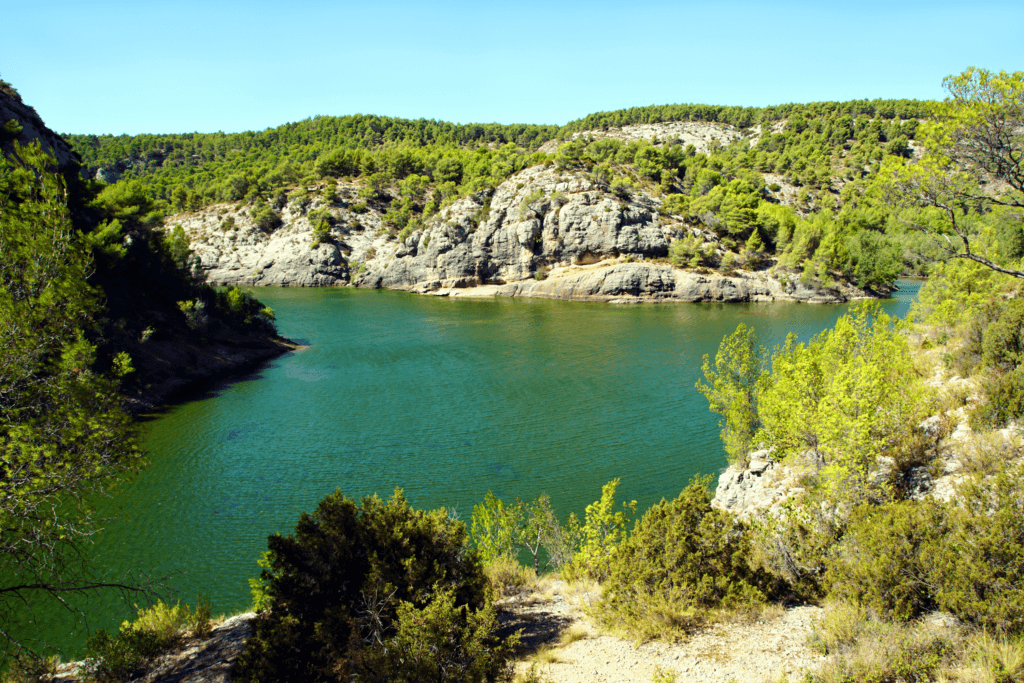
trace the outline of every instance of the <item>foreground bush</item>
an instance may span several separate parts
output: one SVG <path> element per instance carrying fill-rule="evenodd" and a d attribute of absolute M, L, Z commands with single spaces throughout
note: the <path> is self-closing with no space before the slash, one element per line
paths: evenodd
<path fill-rule="evenodd" d="M 748 540 L 729 513 L 712 509 L 709 479 L 696 479 L 673 501 L 664 501 L 652 507 L 637 524 L 634 531 L 610 558 L 611 574 L 599 609 L 606 625 L 621 627 L 642 638 L 671 635 L 688 630 L 702 619 L 707 610 L 715 608 L 745 608 L 765 603 L 762 577 L 750 569 Z"/>
<path fill-rule="evenodd" d="M 85 679 L 99 683 L 117 683 L 128 680 L 154 658 L 172 649 L 186 635 L 202 637 L 208 635 L 210 628 L 210 605 L 200 597 L 196 610 L 180 604 L 170 605 L 160 602 L 150 608 L 140 608 L 134 622 L 123 622 L 117 634 L 112 635 L 101 629 L 86 643 L 87 655 L 84 670 Z"/>
<path fill-rule="evenodd" d="M 988 477 L 978 478 L 961 487 L 959 500 L 948 504 L 906 502 L 877 507 L 865 506 L 856 511 L 828 569 L 833 595 L 871 607 L 885 616 L 905 621 L 935 607 L 950 612 L 966 622 L 985 629 L 1006 633 L 1024 633 L 1024 467 L 1017 466 Z"/>
<path fill-rule="evenodd" d="M 828 580 L 832 587 L 831 594 L 871 608 L 884 615 L 900 620 L 907 620 L 935 607 L 932 564 L 943 551 L 942 546 L 948 532 L 947 516 L 939 505 L 929 502 L 916 503 L 905 502 L 876 507 L 865 505 L 857 509 L 851 517 L 848 532 L 839 547 L 839 551 L 830 563 Z"/>
<path fill-rule="evenodd" d="M 957 648 L 961 640 L 961 634 L 951 628 L 919 623 L 907 624 L 889 622 L 878 618 L 869 611 L 849 604 L 837 603 L 828 606 L 824 616 L 815 625 L 809 644 L 821 653 L 830 657 L 818 672 L 807 677 L 814 683 L 854 683 L 922 682 L 935 680 L 936 673 L 943 672 L 955 661 Z"/>
<path fill-rule="evenodd" d="M 387 503 L 375 496 L 363 498 L 360 505 L 336 492 L 323 499 L 313 515 L 302 514 L 293 536 L 271 536 L 261 588 L 269 607 L 256 617 L 253 634 L 233 673 L 234 680 L 267 683 L 274 681 L 331 681 L 355 679 L 362 681 L 495 681 L 508 676 L 512 642 L 501 643 L 494 635 L 496 616 L 485 603 L 486 581 L 475 551 L 467 548 L 465 526 L 440 510 L 429 513 L 410 509 L 399 489 Z"/>

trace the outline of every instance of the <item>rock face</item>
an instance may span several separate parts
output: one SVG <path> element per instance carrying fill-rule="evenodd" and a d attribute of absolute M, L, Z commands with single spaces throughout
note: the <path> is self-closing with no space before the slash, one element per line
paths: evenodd
<path fill-rule="evenodd" d="M 583 300 L 770 301 L 840 302 L 867 295 L 849 286 L 820 290 L 801 284 L 795 276 L 763 270 L 726 275 L 673 268 L 666 260 L 673 240 L 695 234 L 717 248 L 718 236 L 687 225 L 682 217 L 660 214 L 661 200 L 638 190 L 628 197 L 618 197 L 583 174 L 538 165 L 519 172 L 498 186 L 491 196 L 462 197 L 426 221 L 421 229 L 393 238 L 382 218 L 388 207 L 382 202 L 363 204 L 355 183 L 342 182 L 337 185 L 338 202 L 328 205 L 321 198 L 293 200 L 281 209 L 282 227 L 268 233 L 257 230 L 247 208 L 224 205 L 168 218 L 167 225 L 183 225 L 210 283 L 225 285 L 328 286 L 343 285 L 445 293 L 450 290 L 494 284 L 489 294 Z M 329 236 L 317 243 L 313 227 L 327 212 L 333 221 Z"/>
<path fill-rule="evenodd" d="M 33 107 L 24 104 L 19 98 L 12 97 L 0 90 L 0 127 L 13 120 L 21 127 L 21 132 L 15 135 L 0 130 L 0 150 L 5 156 L 12 154 L 15 141 L 24 146 L 36 141 L 40 143 L 44 150 L 54 155 L 61 170 L 71 167 L 77 168 L 81 159 L 62 138 L 47 127 Z"/>
<path fill-rule="evenodd" d="M 786 499 L 803 493 L 804 489 L 799 486 L 797 470 L 772 460 L 767 450 L 751 452 L 749 462 L 745 467 L 740 465 L 730 465 L 720 476 L 712 504 L 713 508 L 730 511 L 743 521 L 766 514 L 776 514 Z"/>

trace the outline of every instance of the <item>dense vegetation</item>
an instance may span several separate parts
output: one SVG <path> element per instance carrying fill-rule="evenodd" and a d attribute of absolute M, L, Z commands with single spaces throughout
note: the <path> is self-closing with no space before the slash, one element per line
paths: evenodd
<path fill-rule="evenodd" d="M 723 257 L 701 239 L 677 240 L 671 260 L 679 266 L 757 269 L 768 255 L 778 255 L 781 263 L 828 287 L 839 277 L 867 288 L 886 288 L 905 267 L 906 249 L 918 241 L 891 235 L 889 207 L 868 188 L 885 158 L 906 156 L 929 104 L 912 101 L 857 101 L 758 108 L 675 105 L 597 114 L 559 129 L 552 126 L 469 126 L 368 116 L 320 117 L 256 133 L 117 136 L 68 135 L 87 168 L 122 178 L 116 183 L 147 194 L 162 212 L 195 210 L 215 202 L 249 203 L 262 231 L 272 231 L 280 223 L 275 212 L 324 178 L 359 178 L 366 201 L 377 201 L 392 235 L 407 235 L 458 196 L 475 195 L 485 199 L 495 186 L 523 168 L 544 163 L 587 174 L 601 187 L 624 198 L 640 190 L 662 197 L 662 211 L 717 234 L 729 255 Z M 706 154 L 675 139 L 626 142 L 600 135 L 607 126 L 666 121 L 715 122 L 740 129 L 739 137 L 727 145 L 713 140 Z M 549 153 L 537 151 L 541 143 L 561 143 Z M 779 182 L 766 182 L 764 174 L 775 174 Z"/>
<path fill-rule="evenodd" d="M 82 235 L 74 230 L 68 211 L 64 178 L 51 171 L 55 161 L 34 146 L 17 149 L 14 159 L 0 158 L 0 244 L 4 258 L 0 262 L 0 462 L 2 466 L 0 518 L 3 585 L 0 591 L 0 621 L 7 651 L 17 650 L 22 636 L 11 624 L 23 604 L 40 598 L 63 599 L 67 594 L 121 583 L 86 571 L 78 561 L 99 523 L 90 514 L 87 496 L 99 494 L 141 467 L 142 457 L 131 421 L 119 405 L 118 379 L 132 369 L 128 356 L 113 356 L 111 373 L 96 367 L 96 347 L 89 339 L 103 310 L 98 291 L 88 283 L 89 247 Z"/>
<path fill-rule="evenodd" d="M 216 324 L 266 335 L 275 334 L 262 305 L 238 291 L 218 292 L 200 282 L 192 271 L 188 243 L 180 233 L 168 235 L 151 229 L 158 219 L 150 198 L 128 186 L 103 187 L 100 183 L 82 181 L 75 167 L 63 168 L 35 142 L 23 147 L 18 139 L 22 126 L 8 122 L 3 128 L 5 155 L 0 156 L 0 462 L 2 469 L 0 623 L 5 655 L 32 656 L 27 639 L 34 636 L 19 618 L 25 606 L 50 601 L 68 606 L 70 620 L 79 618 L 73 596 L 104 589 L 133 593 L 146 588 L 130 576 L 111 576 L 89 563 L 89 544 L 107 521 L 96 517 L 91 503 L 144 465 L 134 423 L 123 407 L 124 391 L 149 381 L 137 365 L 151 337 L 174 340 Z"/>
<path fill-rule="evenodd" d="M 358 504 L 336 493 L 323 499 L 314 514 L 301 516 L 293 537 L 271 536 L 261 584 L 257 584 L 257 598 L 265 607 L 255 622 L 255 631 L 234 671 L 235 680 L 265 682 L 288 680 L 327 681 L 354 679 L 372 681 L 493 681 L 508 677 L 507 661 L 514 641 L 503 642 L 494 635 L 497 624 L 494 609 L 486 604 L 486 580 L 475 552 L 466 547 L 466 527 L 442 510 L 427 514 L 409 508 L 400 490 L 388 502 L 369 496 Z"/>
<path fill-rule="evenodd" d="M 922 293 L 916 329 L 897 324 L 869 305 L 861 307 L 804 345 L 793 340 L 769 353 L 746 326 L 724 339 L 699 388 L 722 418 L 723 442 L 731 461 L 743 464 L 754 450 L 799 472 L 799 491 L 775 514 L 743 521 L 712 507 L 709 480 L 695 480 L 674 500 L 655 505 L 629 528 L 637 505 L 615 502 L 616 479 L 579 518 L 560 523 L 548 498 L 507 503 L 490 494 L 472 511 L 471 532 L 443 512 L 412 511 L 402 496 L 353 502 L 336 493 L 299 521 L 294 536 L 271 536 L 256 594 L 260 616 L 236 676 L 253 681 L 338 679 L 476 681 L 502 679 L 515 641 L 498 639 L 492 598 L 522 589 L 544 565 L 568 579 L 602 581 L 606 592 L 594 612 L 605 625 L 639 636 L 683 637 L 703 622 L 787 599 L 830 604 L 816 637 L 821 652 L 836 655 L 821 680 L 922 680 L 979 666 L 994 680 L 1019 680 L 1024 664 L 994 657 L 986 637 L 1021 646 L 1024 638 L 1024 489 L 1020 437 L 991 431 L 1024 420 L 1023 208 L 1024 75 L 971 70 L 946 82 L 952 99 L 935 109 L 913 102 L 824 103 L 753 110 L 682 105 L 597 114 L 558 130 L 541 126 L 466 126 L 363 117 L 316 119 L 262 133 L 75 139 L 88 164 L 128 163 L 128 179 L 109 186 L 53 172 L 53 160 L 29 146 L 0 161 L 0 383 L 4 574 L 7 600 L 109 586 L 71 563 L 98 525 L 81 501 L 136 471 L 142 458 L 116 389 L 133 372 L 131 357 L 118 349 L 118 335 L 147 338 L 147 311 L 171 310 L 181 329 L 204 330 L 212 318 L 269 331 L 270 313 L 235 289 L 217 294 L 196 279 L 183 233 L 153 231 L 165 212 L 217 201 L 247 201 L 272 224 L 275 204 L 294 186 L 324 177 L 360 176 L 368 200 L 392 201 L 414 221 L 461 193 L 481 193 L 528 164 L 549 163 L 588 174 L 615 193 L 660 193 L 666 212 L 699 223 L 741 251 L 748 267 L 766 252 L 826 283 L 835 273 L 872 287 L 892 281 L 911 250 L 942 259 Z M 181 626 L 204 632 L 209 614 L 159 606 L 112 636 L 97 635 L 90 675 L 97 680 L 121 680 L 171 641 Z M 538 145 L 585 129 L 662 120 L 710 121 L 745 128 L 785 123 L 699 154 L 671 140 L 630 143 L 581 135 L 547 156 Z M 943 466 L 937 445 L 964 412 L 979 431 L 956 452 L 964 478 L 952 499 L 918 499 L 914 472 Z M 916 620 L 934 608 L 947 611 L 973 630 L 967 645 L 941 633 L 921 631 Z M 938 368 L 969 378 L 973 390 L 936 391 L 924 381 Z M 680 240 L 672 255 L 685 265 L 712 266 L 702 244 Z M 796 211 L 780 204 L 764 172 L 801 188 Z M 868 661 L 859 644 L 877 641 L 888 656 Z M 912 139 L 925 153 L 911 164 L 905 159 Z"/>

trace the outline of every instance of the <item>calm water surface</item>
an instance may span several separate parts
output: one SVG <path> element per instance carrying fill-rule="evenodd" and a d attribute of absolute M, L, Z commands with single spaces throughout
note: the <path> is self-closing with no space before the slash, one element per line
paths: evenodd
<path fill-rule="evenodd" d="M 99 538 L 93 553 L 101 567 L 115 574 L 141 567 L 152 577 L 170 576 L 171 595 L 191 602 L 199 592 L 211 599 L 215 612 L 241 610 L 251 602 L 246 579 L 259 573 L 255 562 L 271 533 L 291 531 L 298 516 L 336 488 L 353 497 L 403 488 L 414 507 L 454 507 L 464 520 L 489 489 L 500 497 L 530 499 L 547 492 L 563 517 L 598 498 L 603 483 L 620 476 L 620 498 L 639 500 L 641 510 L 665 497 L 674 497 L 695 473 L 716 473 L 727 464 L 718 437 L 717 419 L 695 388 L 703 354 L 714 354 L 721 339 L 741 322 L 756 328 L 767 346 L 780 343 L 791 330 L 805 340 L 834 323 L 849 307 L 794 304 L 647 304 L 630 306 L 520 299 L 452 300 L 395 292 L 342 289 L 259 289 L 252 292 L 276 310 L 281 334 L 307 344 L 241 381 L 214 388 L 206 397 L 172 409 L 144 426 L 151 467 L 102 505 L 104 513 L 120 517 Z M 87 628 L 62 613 L 35 615 L 43 627 L 76 655 Z M 91 629 L 115 626 L 126 613 L 111 597 L 88 604 Z M 906 315 L 918 284 L 904 281 L 896 297 L 881 304 L 892 314 Z"/>

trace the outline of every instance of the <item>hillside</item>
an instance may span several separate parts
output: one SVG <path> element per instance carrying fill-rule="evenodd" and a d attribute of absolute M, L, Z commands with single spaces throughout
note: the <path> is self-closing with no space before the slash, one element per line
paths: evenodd
<path fill-rule="evenodd" d="M 917 126 L 929 103 L 879 100 L 753 108 L 675 105 L 596 114 L 564 126 L 461 125 L 370 116 L 320 117 L 256 133 L 124 136 L 67 136 L 83 158 L 83 174 L 146 193 L 168 229 L 181 224 L 211 281 L 222 284 L 349 285 L 433 291 L 519 283 L 499 294 L 606 300 L 639 297 L 688 301 L 782 299 L 834 301 L 886 292 L 900 272 L 922 268 L 916 236 L 890 230 L 890 208 L 869 191 L 884 158 L 914 156 Z M 568 268 L 599 262 L 616 267 L 642 261 L 614 274 L 580 281 Z"/>
<path fill-rule="evenodd" d="M 360 196 L 361 183 L 325 181 L 310 194 L 301 193 L 280 208 L 281 227 L 261 231 L 251 210 L 227 203 L 168 217 L 165 223 L 183 226 L 209 282 L 225 285 L 338 286 L 380 287 L 449 296 L 520 296 L 582 300 L 734 301 L 775 300 L 835 302 L 874 294 L 836 281 L 826 288 L 778 265 L 776 258 L 736 248 L 734 267 L 720 273 L 706 268 L 686 268 L 692 256 L 680 256 L 680 246 L 696 243 L 710 261 L 721 262 L 730 252 L 715 232 L 689 224 L 684 216 L 666 214 L 664 198 L 638 188 L 616 193 L 580 171 L 539 166 L 522 170 L 500 184 L 489 197 L 462 197 L 423 222 L 422 228 L 395 235 L 387 229 L 387 207 L 402 198 L 386 196 L 368 202 Z"/>
<path fill-rule="evenodd" d="M 0 91 L 0 146 L 6 159 L 21 165 L 29 164 L 23 151 L 36 144 L 54 161 L 47 170 L 67 189 L 62 202 L 75 233 L 61 238 L 82 246 L 84 263 L 78 264 L 89 273 L 88 282 L 101 302 L 98 314 L 86 322 L 82 331 L 96 348 L 95 369 L 103 374 L 111 370 L 118 354 L 126 354 L 129 371 L 120 378 L 122 394 L 133 411 L 153 408 L 208 380 L 240 370 L 289 350 L 293 345 L 277 336 L 270 322 L 255 319 L 263 307 L 253 300 L 239 301 L 232 309 L 193 272 L 187 244 L 152 228 L 159 223 L 158 213 L 148 196 L 82 179 L 79 157 L 62 138 L 49 129 L 34 110 L 22 102 L 16 90 L 7 83 Z M 202 302 L 202 325 L 192 324 L 181 305 Z"/>

